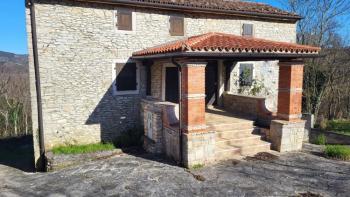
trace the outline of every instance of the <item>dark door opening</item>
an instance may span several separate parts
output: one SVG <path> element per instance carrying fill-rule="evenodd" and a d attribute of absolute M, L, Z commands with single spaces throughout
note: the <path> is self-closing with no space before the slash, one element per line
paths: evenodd
<path fill-rule="evenodd" d="M 179 102 L 179 75 L 178 68 L 176 67 L 166 67 L 165 70 L 165 100 L 170 102 L 177 103 Z"/>
<path fill-rule="evenodd" d="M 206 105 L 216 105 L 217 103 L 217 99 L 218 81 L 218 65 L 217 61 L 209 61 L 205 69 L 205 87 L 206 101 Z"/>

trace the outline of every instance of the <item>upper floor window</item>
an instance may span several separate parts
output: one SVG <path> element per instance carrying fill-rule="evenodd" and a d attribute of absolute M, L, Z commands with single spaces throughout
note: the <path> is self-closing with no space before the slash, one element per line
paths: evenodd
<path fill-rule="evenodd" d="M 249 63 L 241 63 L 239 67 L 239 82 L 240 86 L 251 86 L 253 82 L 253 69 L 254 65 Z"/>
<path fill-rule="evenodd" d="M 113 73 L 114 85 L 114 91 L 115 95 L 132 94 L 137 94 L 139 90 L 139 71 L 137 63 L 133 62 L 124 62 L 120 61 L 115 64 L 115 65 Z"/>
<path fill-rule="evenodd" d="M 247 36 L 252 37 L 253 35 L 254 30 L 253 29 L 253 24 L 243 24 L 242 34 L 243 36 Z"/>
<path fill-rule="evenodd" d="M 130 11 L 132 10 L 124 9 L 118 9 L 115 13 L 114 19 L 115 21 L 115 25 L 118 31 L 133 31 L 135 28 L 135 19 L 134 12 Z"/>
<path fill-rule="evenodd" d="M 184 36 L 184 18 L 182 17 L 174 16 L 170 16 L 169 23 L 170 21 L 170 35 L 173 36 Z"/>

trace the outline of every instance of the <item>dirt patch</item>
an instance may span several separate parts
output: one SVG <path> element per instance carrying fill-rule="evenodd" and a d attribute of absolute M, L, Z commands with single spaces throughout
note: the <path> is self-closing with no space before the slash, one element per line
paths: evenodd
<path fill-rule="evenodd" d="M 206 180 L 205 177 L 199 174 L 195 174 L 195 173 L 187 169 L 185 171 L 189 173 L 197 180 L 202 182 Z"/>
<path fill-rule="evenodd" d="M 245 160 L 250 161 L 254 161 L 258 160 L 269 161 L 277 160 L 279 157 L 270 153 L 266 152 L 260 152 L 262 153 L 258 153 L 252 157 L 249 157 L 249 156 L 245 158 Z"/>

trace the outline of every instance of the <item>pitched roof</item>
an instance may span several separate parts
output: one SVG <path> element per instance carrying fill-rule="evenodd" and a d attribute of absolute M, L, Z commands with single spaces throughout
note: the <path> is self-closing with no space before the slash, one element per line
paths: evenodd
<path fill-rule="evenodd" d="M 96 2 L 98 1 L 106 3 L 132 4 L 135 6 L 150 6 L 158 8 L 169 9 L 177 9 L 181 11 L 185 11 L 186 9 L 192 11 L 199 10 L 203 12 L 206 12 L 210 11 L 219 14 L 229 13 L 238 15 L 243 16 L 251 15 L 252 16 L 263 16 L 275 18 L 277 20 L 284 19 L 282 18 L 297 20 L 302 18 L 299 15 L 285 11 L 280 9 L 266 4 L 246 1 L 234 0 L 77 0 L 80 1 L 91 1 Z"/>
<path fill-rule="evenodd" d="M 189 37 L 189 38 L 167 43 L 139 51 L 133 53 L 133 56 L 145 56 L 179 52 L 208 52 L 231 53 L 244 53 L 277 54 L 285 53 L 286 54 L 318 54 L 322 48 L 284 42 L 280 42 L 248 37 L 239 36 L 228 34 L 222 33 L 213 32 L 195 36 Z"/>

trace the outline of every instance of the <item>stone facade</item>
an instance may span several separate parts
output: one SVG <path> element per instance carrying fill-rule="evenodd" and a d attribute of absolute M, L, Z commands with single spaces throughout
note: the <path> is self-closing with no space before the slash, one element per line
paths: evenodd
<path fill-rule="evenodd" d="M 132 52 L 159 44 L 182 38 L 178 36 L 169 36 L 169 16 L 180 14 L 152 10 L 132 9 L 135 13 L 135 31 L 128 33 L 116 31 L 113 17 L 114 11 L 120 9 L 115 6 L 67 1 L 37 0 L 35 6 L 41 83 L 45 146 L 49 149 L 58 144 L 91 143 L 102 141 L 110 141 L 124 131 L 139 126 L 140 118 L 140 101 L 146 95 L 145 80 L 145 68 L 140 65 L 140 86 L 138 94 L 117 96 L 113 95 L 114 81 L 112 75 L 114 63 L 118 60 L 126 60 L 130 58 Z M 189 15 L 185 14 L 185 37 L 191 36 L 214 31 L 241 35 L 242 23 L 250 23 L 255 25 L 254 37 L 287 42 L 295 42 L 296 36 L 296 25 L 289 23 L 247 20 L 232 18 L 222 18 L 204 15 Z M 28 43 L 30 63 L 30 77 L 33 117 L 37 117 L 34 73 L 29 10 L 27 8 L 27 21 Z M 161 97 L 159 78 L 160 71 L 159 66 L 152 68 L 152 86 L 159 87 L 152 90 L 152 95 L 157 98 Z M 37 122 L 33 121 L 34 136 L 37 136 Z M 38 138 L 34 137 L 35 145 Z M 262 75 L 271 71 L 267 70 Z"/>
<path fill-rule="evenodd" d="M 279 75 L 279 70 L 278 61 L 256 61 L 254 62 L 237 62 L 233 64 L 230 74 L 229 85 L 229 91 L 234 94 L 240 94 L 252 96 L 258 96 L 266 98 L 266 105 L 267 109 L 273 112 L 277 112 L 278 87 Z M 241 88 L 239 82 L 239 68 L 241 63 L 253 63 L 253 78 L 260 87 L 262 87 L 261 91 L 256 93 L 256 95 L 252 95 L 252 87 L 248 88 Z"/>

